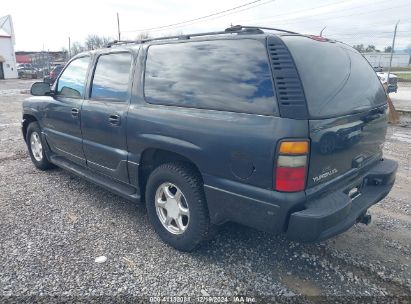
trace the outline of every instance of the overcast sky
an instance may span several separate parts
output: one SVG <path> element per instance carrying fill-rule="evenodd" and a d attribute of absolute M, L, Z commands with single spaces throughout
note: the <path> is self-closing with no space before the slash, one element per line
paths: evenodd
<path fill-rule="evenodd" d="M 211 14 L 245 4 L 253 0 L 209 0 L 205 1 L 181 0 L 138 0 L 62 1 L 48 0 L 40 1 L 2 0 L 0 16 L 12 14 L 16 39 L 15 51 L 32 51 L 45 50 L 56 51 L 68 46 L 68 36 L 73 41 L 83 41 L 88 34 L 116 37 L 117 33 L 116 12 L 120 14 L 120 25 L 122 38 L 134 38 L 141 32 L 133 30 L 139 30 L 172 24 Z M 149 31 L 151 36 L 160 36 L 166 34 L 186 33 L 224 29 L 231 24 L 260 25 L 283 28 L 309 34 L 317 34 L 326 26 L 323 36 L 337 39 L 350 44 L 373 44 L 382 49 L 391 43 L 395 22 L 400 19 L 396 48 L 401 49 L 411 43 L 411 0 L 405 0 L 263 0 L 250 5 L 219 15 L 181 26 Z"/>

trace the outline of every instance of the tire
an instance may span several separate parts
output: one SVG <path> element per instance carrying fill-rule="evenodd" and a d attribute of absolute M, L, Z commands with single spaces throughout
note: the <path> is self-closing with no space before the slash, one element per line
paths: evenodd
<path fill-rule="evenodd" d="M 39 169 L 44 171 L 52 168 L 55 166 L 49 162 L 45 153 L 45 144 L 42 138 L 41 133 L 41 128 L 37 122 L 31 122 L 27 129 L 26 137 L 26 141 L 29 153 L 32 161 L 35 166 Z"/>
<path fill-rule="evenodd" d="M 148 217 L 156 232 L 164 242 L 179 250 L 189 252 L 199 247 L 203 241 L 208 240 L 214 227 L 210 223 L 202 182 L 197 172 L 187 164 L 175 162 L 177 163 L 165 163 L 153 170 L 148 179 L 146 189 L 146 204 Z M 171 223 L 169 220 L 169 226 L 166 227 L 168 218 L 172 218 Z M 167 188 L 169 191 L 168 195 L 173 195 L 174 199 L 170 196 L 166 196 Z M 156 204 L 156 199 L 162 202 Z M 181 195 L 177 194 L 179 190 Z M 183 229 L 179 229 L 180 225 Z"/>

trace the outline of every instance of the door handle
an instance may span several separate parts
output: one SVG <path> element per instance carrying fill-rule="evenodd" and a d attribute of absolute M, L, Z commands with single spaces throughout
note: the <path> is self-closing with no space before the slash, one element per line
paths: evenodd
<path fill-rule="evenodd" d="M 121 119 L 120 115 L 116 114 L 110 114 L 108 119 L 110 124 L 112 125 L 116 125 L 117 126 L 121 124 Z"/>
<path fill-rule="evenodd" d="M 74 117 L 78 117 L 79 111 L 79 109 L 77 108 L 72 108 L 71 111 L 71 115 Z"/>

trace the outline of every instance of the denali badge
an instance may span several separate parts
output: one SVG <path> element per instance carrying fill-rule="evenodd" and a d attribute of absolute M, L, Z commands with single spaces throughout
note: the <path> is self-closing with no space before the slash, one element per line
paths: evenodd
<path fill-rule="evenodd" d="M 313 181 L 316 182 L 318 182 L 325 178 L 326 178 L 337 173 L 339 171 L 335 168 L 331 170 L 321 174 L 321 175 L 314 177 L 313 176 Z"/>

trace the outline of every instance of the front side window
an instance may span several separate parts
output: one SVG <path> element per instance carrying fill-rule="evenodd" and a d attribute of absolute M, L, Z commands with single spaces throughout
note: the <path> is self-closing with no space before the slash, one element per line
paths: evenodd
<path fill-rule="evenodd" d="M 157 45 L 149 46 L 146 63 L 144 93 L 147 102 L 157 104 L 220 110 L 238 112 L 262 114 L 270 115 L 276 112 L 276 103 L 266 48 L 260 41 L 249 39 L 239 40 L 220 40 L 184 43 Z"/>
<path fill-rule="evenodd" d="M 84 98 L 84 89 L 86 81 L 86 77 L 88 68 L 90 61 L 90 57 L 88 56 L 76 59 L 71 62 L 63 72 L 60 78 L 59 78 L 56 90 L 58 96 L 62 97 L 71 98 Z"/>
<path fill-rule="evenodd" d="M 130 53 L 114 53 L 100 56 L 98 60 L 93 79 L 91 91 L 91 99 L 117 101 L 126 101 L 128 97 L 129 78 L 131 67 L 132 57 Z"/>

